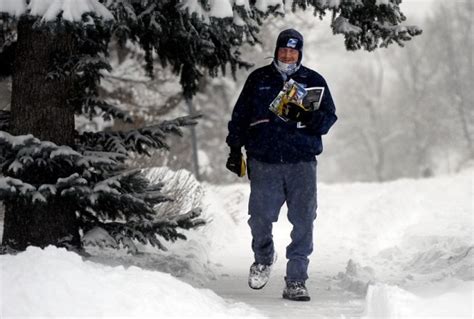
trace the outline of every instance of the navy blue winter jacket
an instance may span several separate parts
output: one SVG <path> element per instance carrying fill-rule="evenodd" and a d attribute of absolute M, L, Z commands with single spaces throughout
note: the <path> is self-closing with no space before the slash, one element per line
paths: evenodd
<path fill-rule="evenodd" d="M 311 121 L 304 128 L 297 127 L 297 123 L 293 121 L 284 122 L 269 109 L 270 104 L 282 89 L 284 84 L 283 77 L 273 64 L 255 70 L 250 74 L 237 101 L 232 114 L 232 118 L 228 125 L 229 133 L 225 142 L 232 148 L 239 148 L 245 146 L 248 157 L 267 163 L 292 163 L 315 160 L 315 156 L 321 153 L 323 149 L 321 135 L 326 134 L 337 119 L 335 112 L 335 106 L 325 80 L 321 75 L 314 71 L 301 65 L 297 72 L 289 76 L 287 80 L 291 79 L 307 87 L 321 86 L 325 87 L 322 101 L 319 109 L 313 112 Z"/>

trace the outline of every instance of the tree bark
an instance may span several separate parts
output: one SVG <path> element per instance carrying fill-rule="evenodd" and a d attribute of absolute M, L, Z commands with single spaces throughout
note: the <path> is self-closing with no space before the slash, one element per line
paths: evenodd
<path fill-rule="evenodd" d="M 41 140 L 50 141 L 60 145 L 73 145 L 74 139 L 74 109 L 66 103 L 74 90 L 74 80 L 71 73 L 65 74 L 59 71 L 58 76 L 51 78 L 47 76 L 78 50 L 72 33 L 52 31 L 45 27 L 33 28 L 35 20 L 31 17 L 23 16 L 18 23 L 18 37 L 14 65 L 14 72 L 12 80 L 12 95 L 10 132 L 15 135 L 32 134 Z M 50 245 L 80 247 L 79 228 L 75 211 L 59 196 L 44 205 L 32 204 L 26 201 L 20 196 L 5 203 L 5 215 L 3 241 L 3 245 L 7 245 L 14 249 L 23 250 L 29 245 L 44 247 Z M 29 174 L 37 176 L 24 176 L 22 180 L 37 186 L 63 176 L 48 176 L 48 174 Z"/>
<path fill-rule="evenodd" d="M 13 135 L 32 134 L 39 139 L 53 142 L 59 145 L 72 145 L 74 141 L 74 110 L 67 105 L 67 100 L 72 92 L 73 85 L 72 76 L 62 76 L 52 79 L 48 79 L 48 73 L 55 70 L 54 63 L 60 59 L 64 60 L 75 52 L 74 40 L 72 34 L 62 33 L 55 33 L 45 28 L 33 29 L 33 22 L 31 18 L 23 17 L 18 24 L 18 37 L 12 83 L 11 122 Z"/>

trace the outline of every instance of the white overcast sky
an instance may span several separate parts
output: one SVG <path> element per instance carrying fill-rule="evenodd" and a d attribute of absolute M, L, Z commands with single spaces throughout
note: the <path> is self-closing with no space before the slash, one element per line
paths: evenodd
<path fill-rule="evenodd" d="M 403 12 L 407 17 L 409 23 L 410 18 L 422 18 L 431 12 L 433 6 L 437 1 L 441 2 L 445 0 L 403 0 L 400 6 Z M 452 1 L 458 1 L 460 2 L 465 0 L 449 0 Z"/>

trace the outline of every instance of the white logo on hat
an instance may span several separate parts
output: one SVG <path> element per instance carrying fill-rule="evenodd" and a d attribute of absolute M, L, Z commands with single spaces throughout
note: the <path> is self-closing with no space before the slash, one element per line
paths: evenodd
<path fill-rule="evenodd" d="M 294 48 L 295 48 L 298 42 L 298 40 L 294 38 L 291 38 L 288 40 L 287 47 Z"/>

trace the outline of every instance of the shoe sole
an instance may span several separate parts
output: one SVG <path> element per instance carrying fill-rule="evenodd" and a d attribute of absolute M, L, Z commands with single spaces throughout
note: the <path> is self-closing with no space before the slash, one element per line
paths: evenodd
<path fill-rule="evenodd" d="M 285 299 L 293 301 L 309 301 L 312 299 L 308 296 L 304 296 L 296 297 L 292 298 L 285 294 L 282 295 L 283 299 Z"/>
<path fill-rule="evenodd" d="M 248 283 L 250 288 L 254 290 L 260 290 L 266 286 L 266 282 L 263 286 L 257 287 L 255 287 L 251 286 L 250 282 Z"/>
<path fill-rule="evenodd" d="M 248 283 L 248 284 L 250 288 L 255 290 L 259 290 L 265 287 L 269 280 L 266 283 L 259 287 L 253 287 L 250 282 L 249 280 Z M 272 268 L 276 261 L 278 256 L 275 250 L 274 255 L 274 256 L 272 264 Z M 271 271 L 270 272 L 271 274 Z"/>

